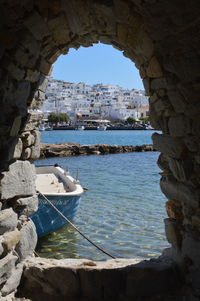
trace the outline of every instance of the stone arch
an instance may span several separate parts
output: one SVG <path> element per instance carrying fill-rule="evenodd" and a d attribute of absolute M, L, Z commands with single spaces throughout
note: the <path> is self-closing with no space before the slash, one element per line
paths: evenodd
<path fill-rule="evenodd" d="M 35 244 L 34 228 L 24 215 L 29 214 L 37 208 L 37 200 L 34 185 L 34 169 L 30 161 L 39 156 L 39 136 L 35 128 L 39 115 L 30 116 L 27 112 L 28 108 L 36 108 L 43 100 L 47 82 L 45 77 L 51 70 L 51 66 L 58 56 L 67 52 L 70 47 L 89 46 L 93 43 L 101 42 L 111 44 L 118 49 L 124 51 L 124 55 L 133 60 L 140 71 L 146 92 L 149 96 L 151 121 L 154 128 L 162 130 L 163 134 L 153 136 L 154 145 L 161 153 L 157 164 L 162 169 L 161 188 L 168 199 L 166 207 L 169 218 L 165 220 L 167 238 L 172 245 L 169 255 L 179 264 L 190 289 L 189 293 L 199 297 L 200 286 L 197 280 L 200 272 L 199 263 L 199 235 L 200 223 L 199 200 L 199 166 L 200 162 L 199 135 L 199 41 L 198 34 L 200 23 L 199 19 L 200 5 L 194 0 L 189 7 L 186 1 L 175 0 L 172 4 L 165 0 L 158 1 L 122 0 L 85 0 L 19 1 L 1 1 L 0 54 L 1 67 L 0 74 L 0 92 L 1 100 L 0 125 L 1 136 L 0 147 L 1 158 L 0 167 L 1 190 L 0 233 L 2 235 L 0 244 L 1 264 L 8 267 L 1 277 L 1 295 L 5 296 L 12 292 L 18 284 L 13 285 L 12 272 L 19 273 L 22 264 L 33 251 Z M 24 250 L 27 239 L 30 243 Z"/>

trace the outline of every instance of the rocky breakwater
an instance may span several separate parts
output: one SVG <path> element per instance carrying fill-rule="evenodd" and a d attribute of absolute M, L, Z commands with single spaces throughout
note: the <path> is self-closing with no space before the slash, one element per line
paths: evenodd
<path fill-rule="evenodd" d="M 143 145 L 137 146 L 129 145 L 123 146 L 125 145 L 113 145 L 103 144 L 87 145 L 83 145 L 71 143 L 64 143 L 60 144 L 41 144 L 41 153 L 40 157 L 42 158 L 55 157 L 65 157 L 83 155 L 92 155 L 109 154 L 120 153 L 135 152 L 139 152 L 154 151 L 154 150 L 153 146 L 149 144 L 147 145 Z"/>

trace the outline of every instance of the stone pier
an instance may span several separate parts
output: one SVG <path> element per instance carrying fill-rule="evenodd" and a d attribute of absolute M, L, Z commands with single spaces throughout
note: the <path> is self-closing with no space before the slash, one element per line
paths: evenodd
<path fill-rule="evenodd" d="M 72 156 L 89 155 L 98 155 L 123 153 L 134 152 L 144 152 L 155 151 L 155 150 L 152 145 L 113 145 L 104 144 L 88 145 L 81 145 L 77 143 L 68 143 L 52 144 L 42 143 L 40 146 L 40 158 L 59 157 L 68 157 Z"/>

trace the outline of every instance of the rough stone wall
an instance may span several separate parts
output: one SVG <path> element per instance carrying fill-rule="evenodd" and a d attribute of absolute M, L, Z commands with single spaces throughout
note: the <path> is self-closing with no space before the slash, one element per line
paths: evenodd
<path fill-rule="evenodd" d="M 51 71 L 51 66 L 60 54 L 66 54 L 70 48 L 87 47 L 99 41 L 112 45 L 120 50 L 136 64 L 140 71 L 146 92 L 150 97 L 150 111 L 152 125 L 164 133 L 153 135 L 154 147 L 161 152 L 158 163 L 162 170 L 161 189 L 168 199 L 166 206 L 169 217 L 165 222 L 167 238 L 172 245 L 171 254 L 179 263 L 188 286 L 196 297 L 200 298 L 200 264 L 199 260 L 200 244 L 199 236 L 200 226 L 200 211 L 199 204 L 200 188 L 199 109 L 199 75 L 200 65 L 199 55 L 200 1 L 173 0 L 75 0 L 67 1 L 63 0 L 41 1 L 27 0 L 23 1 L 11 0 L 2 0 L 0 4 L 0 65 L 0 94 L 1 98 L 0 127 L 1 140 L 0 145 L 1 160 L 0 165 L 1 196 L 0 227 L 1 231 L 0 244 L 1 255 L 0 264 L 8 269 L 0 277 L 1 288 L 4 295 L 10 292 L 7 283 L 12 282 L 13 271 L 17 273 L 19 264 L 32 252 L 35 246 L 27 247 L 27 254 L 22 254 L 23 232 L 35 234 L 24 214 L 28 214 L 36 209 L 36 201 L 34 183 L 34 169 L 30 161 L 38 156 L 38 134 L 34 127 L 26 125 L 29 117 L 28 108 L 35 108 L 42 103 L 47 82 L 45 78 Z M 13 242 L 6 245 L 5 240 L 12 241 L 10 237 L 14 237 Z M 14 284 L 12 290 L 18 285 Z"/>
<path fill-rule="evenodd" d="M 39 118 L 38 114 L 29 115 L 29 120 L 21 132 L 16 132 L 20 127 L 20 118 L 16 118 L 14 122 L 16 127 L 12 127 L 9 139 L 14 136 L 15 141 L 12 148 L 8 148 L 7 152 L 1 154 L 7 156 L 7 160 L 3 161 L 0 173 L 1 184 L 0 187 L 1 198 L 0 205 L 0 300 L 12 300 L 11 295 L 19 285 L 25 261 L 28 257 L 32 256 L 37 242 L 37 237 L 34 224 L 28 217 L 37 210 L 38 204 L 38 200 L 35 187 L 35 168 L 30 160 L 38 158 L 40 154 L 39 147 L 39 132 L 36 128 Z M 10 299 L 6 299 L 8 294 Z"/>
<path fill-rule="evenodd" d="M 142 75 L 147 94 L 149 95 L 151 120 L 153 126 L 157 129 L 162 130 L 163 134 L 154 134 L 153 139 L 154 147 L 161 152 L 158 160 L 158 164 L 162 171 L 160 185 L 162 191 L 167 198 L 166 209 L 168 216 L 165 222 L 166 237 L 172 246 L 171 254 L 180 265 L 187 286 L 195 300 L 200 298 L 200 263 L 199 259 L 200 249 L 200 191 L 199 128 L 200 123 L 199 118 L 200 109 L 199 102 L 199 69 L 200 65 L 198 40 L 197 36 L 199 31 L 200 25 L 198 18 L 200 10 L 200 3 L 196 1 L 192 1 L 188 7 L 186 1 L 175 1 L 171 2 L 163 1 L 158 1 L 155 6 L 147 2 L 141 8 L 144 14 L 145 23 L 149 24 L 148 30 L 151 34 L 156 51 L 156 56 L 160 64 L 161 69 L 154 63 L 154 67 L 148 70 L 151 65 L 151 61 L 146 70 L 146 74 L 149 78 L 144 77 L 145 73 L 144 70 Z M 155 78 L 153 75 L 155 66 L 157 71 L 160 75 Z"/>
<path fill-rule="evenodd" d="M 51 66 L 60 54 L 66 54 L 71 47 L 76 48 L 83 46 L 87 47 L 99 41 L 111 44 L 121 50 L 125 51 L 125 55 L 142 61 L 151 57 L 153 50 L 152 43 L 143 29 L 141 18 L 137 13 L 131 14 L 133 7 L 132 2 L 116 1 L 84 1 L 80 0 L 72 1 L 30 1 L 2 1 L 0 5 L 1 16 L 0 39 L 0 57 L 2 69 L 0 75 L 0 88 L 2 99 L 2 109 L 0 113 L 0 127 L 2 138 L 0 143 L 1 159 L 1 170 L 2 230 L 2 257 L 0 265 L 9 254 L 8 263 L 9 269 L 0 276 L 2 287 L 1 291 L 3 296 L 9 293 L 17 287 L 20 277 L 20 273 L 12 287 L 8 285 L 12 281 L 11 273 L 15 274 L 18 269 L 19 264 L 32 254 L 36 242 L 34 228 L 31 222 L 27 220 L 26 215 L 30 215 L 37 208 L 37 201 L 34 183 L 34 169 L 30 161 L 39 156 L 38 135 L 33 123 L 27 124 L 29 116 L 26 112 L 28 108 L 35 109 L 42 103 L 47 83 L 45 76 L 51 72 Z M 4 247 L 6 236 L 17 237 L 7 253 Z M 4 224 L 8 214 L 13 221 L 6 226 Z M 140 46 L 143 42 L 147 46 L 148 52 Z M 135 56 L 135 51 L 138 46 L 139 50 Z"/>
<path fill-rule="evenodd" d="M 182 288 L 174 264 L 168 261 L 155 260 L 147 261 L 142 261 L 138 259 L 113 259 L 102 262 L 94 262 L 90 260 L 82 259 L 67 259 L 59 260 L 39 258 L 27 260 L 25 272 L 24 272 L 18 295 L 29 297 L 33 301 L 47 300 L 50 301 L 60 301 L 64 300 L 77 301 L 108 301 L 112 300 L 119 301 L 174 301 L 184 301 L 182 297 Z"/>

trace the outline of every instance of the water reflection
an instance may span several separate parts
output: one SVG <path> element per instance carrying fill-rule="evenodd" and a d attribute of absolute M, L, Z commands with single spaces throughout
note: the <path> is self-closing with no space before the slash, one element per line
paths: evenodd
<path fill-rule="evenodd" d="M 77 237 L 77 233 L 68 225 L 62 228 L 58 231 L 49 234 L 44 237 L 41 237 L 38 241 L 36 252 L 40 253 L 40 256 L 45 257 L 58 259 L 71 257 L 72 258 L 78 258 L 78 252 L 76 247 L 78 238 Z"/>

